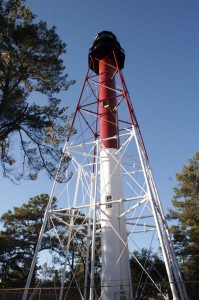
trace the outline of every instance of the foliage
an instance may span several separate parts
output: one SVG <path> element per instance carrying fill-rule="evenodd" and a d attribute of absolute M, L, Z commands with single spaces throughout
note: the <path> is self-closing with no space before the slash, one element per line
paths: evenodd
<path fill-rule="evenodd" d="M 36 17 L 25 4 L 25 0 L 0 0 L 0 26 L 1 30 L 0 35 L 0 161 L 4 176 L 9 178 L 14 181 L 18 181 L 22 178 L 36 179 L 39 171 L 45 168 L 50 176 L 55 176 L 56 170 L 56 166 L 62 154 L 60 146 L 66 137 L 69 129 L 67 124 L 68 118 L 66 114 L 67 107 L 62 106 L 60 100 L 55 96 L 61 91 L 66 91 L 74 81 L 68 81 L 67 76 L 64 72 L 65 68 L 63 64 L 62 55 L 66 53 L 66 44 L 62 42 L 56 32 L 55 26 L 48 30 L 46 22 L 41 21 L 38 23 L 34 22 Z M 66 158 L 59 180 L 63 180 L 64 172 L 69 159 Z M 34 98 L 36 103 L 30 100 Z"/>
<path fill-rule="evenodd" d="M 13 211 L 9 210 L 8 212 L 4 213 L 0 220 L 3 224 L 3 229 L 0 233 L 0 276 L 2 287 L 24 287 L 26 282 L 30 267 L 36 247 L 41 227 L 43 223 L 43 219 L 47 204 L 49 200 L 49 196 L 45 194 L 40 195 L 29 199 L 28 203 L 24 204 L 20 207 L 14 207 Z M 41 244 L 40 251 L 46 251 L 51 252 L 52 262 L 48 265 L 44 262 L 42 266 L 37 262 L 32 281 L 33 286 L 37 280 L 41 282 L 42 286 L 53 286 L 55 283 L 60 285 L 60 279 L 62 275 L 62 269 L 64 262 L 64 258 L 67 247 L 68 239 L 70 240 L 67 229 L 65 224 L 69 224 L 68 216 L 62 216 L 63 222 L 58 221 L 55 217 L 53 220 L 54 227 L 51 226 L 49 221 L 45 229 Z M 75 228 L 80 227 L 85 231 L 81 218 L 75 217 L 74 221 L 74 229 L 71 233 L 73 238 L 69 248 L 66 279 L 74 281 L 74 276 L 83 282 L 84 273 L 79 268 L 79 264 L 84 262 L 86 247 L 85 239 L 86 233 L 79 233 Z M 56 198 L 53 198 L 51 208 L 52 210 L 57 209 L 56 202 Z M 79 213 L 74 211 L 74 214 Z M 60 245 L 61 240 L 62 246 Z"/>
<path fill-rule="evenodd" d="M 20 207 L 15 207 L 13 212 L 10 210 L 1 217 L 1 221 L 3 224 L 4 229 L 0 233 L 0 267 L 1 281 L 3 286 L 24 286 L 26 281 L 36 246 L 39 234 L 43 221 L 44 212 L 49 199 L 49 195 L 44 194 L 30 199 L 27 204 L 24 204 Z M 59 252 L 57 241 L 53 237 L 52 232 L 47 228 L 46 228 L 42 242 L 40 251 L 48 249 L 52 249 L 55 251 Z M 57 200 L 54 198 L 52 207 L 56 209 L 55 201 Z M 33 281 L 35 281 L 35 272 Z M 51 243 L 49 238 L 49 237 L 51 237 Z"/>
<path fill-rule="evenodd" d="M 137 299 L 147 299 L 151 298 L 155 299 L 160 293 L 157 288 L 153 283 L 154 281 L 158 287 L 161 287 L 161 293 L 167 294 L 169 289 L 168 283 L 168 279 L 164 261 L 162 259 L 158 254 L 144 248 L 139 251 L 134 251 L 134 252 L 130 259 L 130 266 L 132 279 L 134 298 Z M 144 272 L 143 267 L 145 270 Z"/>
<path fill-rule="evenodd" d="M 170 229 L 173 239 L 176 250 L 178 256 L 185 275 L 185 279 L 191 281 L 198 280 L 199 276 L 199 152 L 197 152 L 194 157 L 190 159 L 188 164 L 184 166 L 181 173 L 177 173 L 176 176 L 178 182 L 178 186 L 174 190 L 174 196 L 172 201 L 174 208 L 173 210 L 170 210 L 170 217 L 172 220 L 176 220 L 176 222 Z"/>

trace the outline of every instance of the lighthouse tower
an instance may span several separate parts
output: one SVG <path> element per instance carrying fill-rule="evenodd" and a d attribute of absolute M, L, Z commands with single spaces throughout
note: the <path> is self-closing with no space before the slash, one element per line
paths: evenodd
<path fill-rule="evenodd" d="M 56 288 L 56 294 L 59 290 L 59 300 L 68 299 L 95 300 L 109 300 L 166 299 L 172 295 L 172 300 L 188 300 L 187 294 L 179 266 L 176 257 L 150 165 L 149 160 L 132 102 L 126 86 L 122 70 L 124 66 L 125 54 L 115 35 L 109 31 L 103 31 L 98 33 L 89 52 L 89 65 L 67 136 L 62 155 L 50 196 L 32 263 L 23 296 L 23 300 L 30 299 L 30 294 L 42 296 L 38 285 L 31 293 L 29 288 L 41 247 L 43 236 L 49 236 L 52 247 L 51 251 L 55 256 L 53 260 L 62 262 L 58 273 L 62 272 L 60 289 Z M 153 262 L 150 258 L 150 253 L 160 250 L 165 266 L 164 276 L 153 266 Z M 60 184 L 60 172 L 66 168 L 66 179 L 65 184 Z M 137 253 L 146 254 L 140 257 Z M 55 209 L 55 196 L 57 200 Z"/>
<path fill-rule="evenodd" d="M 103 206 L 101 218 L 101 232 L 102 254 L 102 272 L 101 276 L 102 296 L 102 300 L 114 300 L 117 295 L 123 299 L 132 299 L 130 270 L 129 265 L 129 256 L 127 244 L 127 235 L 126 230 L 125 217 L 120 217 L 124 212 L 122 180 L 119 160 L 118 150 L 120 146 L 118 122 L 116 84 L 115 82 L 116 62 L 120 71 L 123 67 L 125 58 L 124 51 L 121 47 L 114 34 L 108 31 L 104 31 L 98 34 L 89 52 L 89 57 L 90 67 L 95 73 L 99 75 L 99 105 L 100 127 L 100 180 L 101 202 Z"/>

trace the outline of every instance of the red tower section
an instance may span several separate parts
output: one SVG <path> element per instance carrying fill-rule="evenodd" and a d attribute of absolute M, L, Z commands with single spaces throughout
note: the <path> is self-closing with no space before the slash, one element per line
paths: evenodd
<path fill-rule="evenodd" d="M 80 95 L 67 140 L 68 142 L 70 140 L 71 134 L 78 120 L 79 124 L 78 126 L 79 140 L 85 135 L 88 140 L 95 139 L 101 138 L 101 145 L 105 148 L 111 148 L 118 149 L 123 141 L 117 137 L 124 129 L 135 127 L 137 132 L 144 155 L 148 158 L 140 130 L 133 107 L 125 82 L 122 72 L 125 60 L 125 54 L 116 37 L 112 32 L 106 31 L 101 31 L 96 37 L 91 48 L 89 50 L 89 56 L 88 58 L 89 66 Z M 86 90 L 89 96 L 85 96 Z M 122 111 L 119 116 L 118 110 Z M 86 124 L 86 133 L 84 129 Z"/>
<path fill-rule="evenodd" d="M 100 110 L 100 136 L 102 140 L 102 143 L 105 148 L 118 148 L 118 125 L 117 118 L 116 101 L 115 82 L 114 73 L 115 71 L 113 67 L 113 62 L 112 58 L 104 58 L 99 61 L 99 71 L 100 69 L 99 78 L 99 82 L 101 87 L 99 92 Z M 115 139 L 107 139 L 115 136 Z"/>
<path fill-rule="evenodd" d="M 100 87 L 99 92 L 100 122 L 100 135 L 102 143 L 105 148 L 119 148 L 118 132 L 117 99 L 115 77 L 116 70 L 117 64 L 115 58 L 117 59 L 119 69 L 123 68 L 124 62 L 125 57 L 124 52 L 116 38 L 116 37 L 112 32 L 104 31 L 98 34 L 89 52 L 89 57 L 90 67 L 95 73 L 99 75 L 99 83 Z"/>

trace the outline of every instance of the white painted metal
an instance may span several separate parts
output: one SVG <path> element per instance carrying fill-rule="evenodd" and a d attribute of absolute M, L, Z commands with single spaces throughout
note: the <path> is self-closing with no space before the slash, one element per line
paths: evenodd
<path fill-rule="evenodd" d="M 120 168 L 119 157 L 116 153 L 118 149 L 102 149 L 100 153 L 100 175 L 101 197 L 101 201 L 106 203 L 101 210 L 101 231 L 102 253 L 102 267 L 101 284 L 102 288 L 101 297 L 102 300 L 115 300 L 117 294 L 125 295 L 127 299 L 132 299 L 131 278 L 129 272 L 129 254 L 127 244 L 127 237 L 125 221 L 125 216 L 120 216 L 124 211 L 124 206 L 122 201 L 117 203 L 112 203 L 112 200 L 123 200 L 122 181 Z"/>
<path fill-rule="evenodd" d="M 173 299 L 175 300 L 179 300 L 176 288 L 174 282 L 174 278 L 172 272 L 172 267 L 170 263 L 168 249 L 167 251 L 166 245 L 164 242 L 164 232 L 162 227 L 161 229 L 161 221 L 162 223 L 161 217 L 159 211 L 159 206 L 157 210 L 157 199 L 155 199 L 154 194 L 153 186 L 151 184 L 151 178 L 149 177 L 151 174 L 149 166 L 147 162 L 145 161 L 144 156 L 142 153 L 142 149 L 138 147 L 140 146 L 139 145 L 136 133 L 135 131 L 135 139 L 137 146 L 139 155 L 143 170 L 147 188 L 149 197 L 149 201 L 150 201 L 153 214 L 156 226 L 160 244 L 165 262 L 165 267 L 166 265 L 167 273 L 169 278 L 170 286 L 172 291 Z"/>
<path fill-rule="evenodd" d="M 70 222 L 69 230 L 68 239 L 67 247 L 65 253 L 65 258 L 64 267 L 62 272 L 61 287 L 60 291 L 59 300 L 62 300 L 63 298 L 63 292 L 65 279 L 65 275 L 67 266 L 67 261 L 69 253 L 69 249 L 71 240 L 72 232 L 74 221 L 74 216 L 72 216 Z"/>
<path fill-rule="evenodd" d="M 89 272 L 89 253 L 90 245 L 92 241 L 92 239 L 91 222 L 89 221 L 88 226 L 87 235 L 86 252 L 86 262 L 85 260 L 86 265 L 85 270 L 84 287 L 84 299 L 87 299 L 87 288 Z M 94 173 L 92 173 L 91 178 L 91 189 L 90 194 L 91 200 L 90 198 L 90 203 L 93 203 L 93 194 L 95 179 Z M 90 221 L 91 220 L 92 214 L 92 207 L 89 212 L 89 219 Z"/>
<path fill-rule="evenodd" d="M 95 267 L 95 251 L 96 233 L 96 205 L 97 191 L 98 173 L 98 166 L 97 164 L 96 170 L 96 174 L 95 178 L 93 175 L 92 177 L 94 180 L 94 194 L 92 198 L 91 199 L 91 206 L 93 215 L 92 234 L 92 240 L 91 257 L 91 274 L 90 293 L 90 300 L 93 300 L 94 298 L 94 285 Z M 97 155 L 96 159 L 98 162 L 99 158 L 99 150 L 98 152 L 99 147 L 99 143 L 97 143 Z"/>
<path fill-rule="evenodd" d="M 141 247 L 147 246 L 147 240 L 146 235 L 156 230 L 162 250 L 170 281 L 171 288 L 173 295 L 173 299 L 178 299 L 187 300 L 188 298 L 184 290 L 182 285 L 179 298 L 174 283 L 179 273 L 179 268 L 174 253 L 172 253 L 171 242 L 168 234 L 165 229 L 165 220 L 148 162 L 143 157 L 142 152 L 133 127 L 131 131 L 128 130 L 125 136 L 126 141 L 121 146 L 119 150 L 113 149 L 103 149 L 96 152 L 93 164 L 88 160 L 94 157 L 89 150 L 87 156 L 83 150 L 86 145 L 92 148 L 99 142 L 95 142 L 86 144 L 81 144 L 67 148 L 67 153 L 73 156 L 71 165 L 73 169 L 74 175 L 69 183 L 67 183 L 68 192 L 67 197 L 68 206 L 64 208 L 53 210 L 51 206 L 51 202 L 55 192 L 56 182 L 55 182 L 46 213 L 37 249 L 39 251 L 42 236 L 48 215 L 61 220 L 62 216 L 70 218 L 69 226 L 65 225 L 68 239 L 67 254 L 69 250 L 69 244 L 75 236 L 74 230 L 75 226 L 73 223 L 75 218 L 74 211 L 78 211 L 85 214 L 80 214 L 79 217 L 87 230 L 87 249 L 92 245 L 92 272 L 90 280 L 91 284 L 90 293 L 90 300 L 94 300 L 94 289 L 95 285 L 94 278 L 95 244 L 96 236 L 95 223 L 101 224 L 102 258 L 102 264 L 101 285 L 102 292 L 100 300 L 117 299 L 117 297 L 122 290 L 131 296 L 129 299 L 133 300 L 130 284 L 131 281 L 128 262 L 129 254 L 133 253 L 132 245 L 135 241 L 137 236 L 144 234 L 144 244 L 141 236 Z M 136 144 L 138 155 L 136 159 L 138 166 L 138 157 L 139 157 L 139 168 L 132 163 L 129 169 L 126 165 L 125 160 L 125 156 L 132 147 L 132 144 Z M 88 258 L 89 252 L 87 251 L 86 268 L 86 274 L 90 273 L 88 265 L 89 260 Z M 85 278 L 84 299 L 86 300 L 87 290 L 86 286 L 88 281 Z M 64 299 L 63 289 L 64 285 L 64 279 L 63 279 L 60 299 Z M 33 268 L 31 268 L 27 289 L 33 272 Z M 95 165 L 94 173 L 89 171 L 93 165 Z M 36 252 L 33 264 L 36 262 L 38 252 Z M 27 293 L 24 292 L 23 300 L 27 299 Z M 64 190 L 59 194 L 65 197 Z M 69 189 L 72 183 L 72 191 Z M 65 264 L 64 272 L 67 270 Z M 118 281 L 123 284 L 118 285 Z M 142 175 L 142 179 L 138 178 Z"/>
<path fill-rule="evenodd" d="M 64 145 L 63 154 L 60 161 L 56 175 L 55 180 L 53 184 L 52 190 L 50 195 L 48 204 L 45 211 L 43 223 L 40 231 L 38 240 L 35 251 L 34 256 L 32 261 L 30 271 L 27 280 L 26 284 L 22 298 L 22 300 L 26 300 L 28 295 L 28 289 L 29 289 L 33 274 L 38 256 L 39 251 L 40 249 L 43 236 L 46 226 L 48 219 L 48 215 L 51 208 L 52 203 L 54 194 L 57 184 L 60 172 L 64 157 L 65 147 Z"/>

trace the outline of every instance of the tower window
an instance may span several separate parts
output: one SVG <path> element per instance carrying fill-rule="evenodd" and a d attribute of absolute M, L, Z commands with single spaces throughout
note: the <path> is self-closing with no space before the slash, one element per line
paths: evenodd
<path fill-rule="evenodd" d="M 108 108 L 109 106 L 109 101 L 104 100 L 103 102 L 103 106 L 104 108 Z"/>
<path fill-rule="evenodd" d="M 114 295 L 115 296 L 115 300 L 126 300 L 130 299 L 129 294 L 130 293 L 123 291 L 119 291 L 121 292 L 115 292 Z"/>
<path fill-rule="evenodd" d="M 106 201 L 109 202 L 111 201 L 112 200 L 112 196 L 111 195 L 107 195 L 109 196 L 106 196 Z M 112 204 L 110 203 L 108 203 L 106 206 L 106 208 L 112 208 Z"/>

